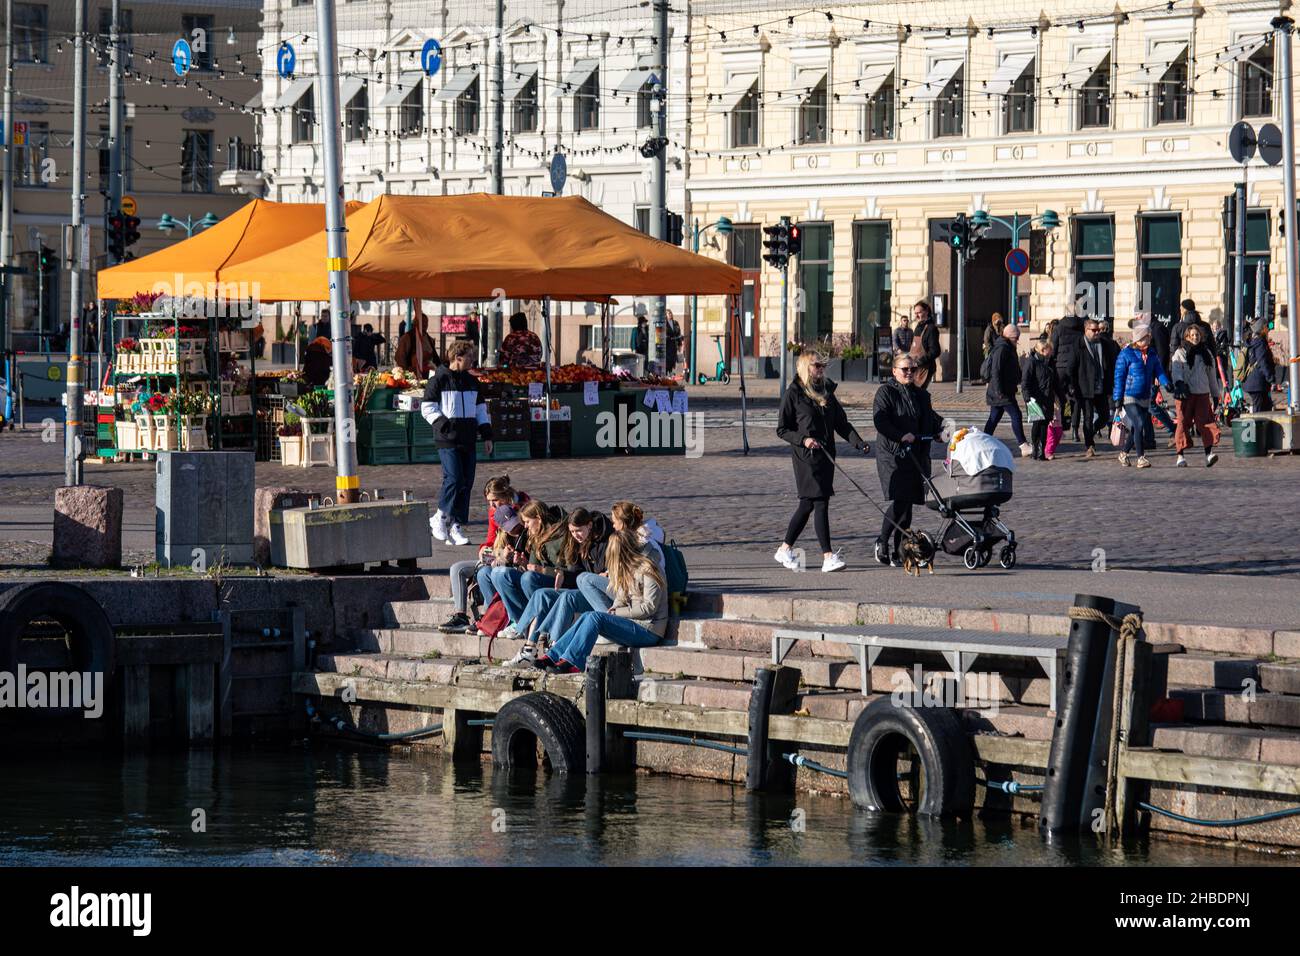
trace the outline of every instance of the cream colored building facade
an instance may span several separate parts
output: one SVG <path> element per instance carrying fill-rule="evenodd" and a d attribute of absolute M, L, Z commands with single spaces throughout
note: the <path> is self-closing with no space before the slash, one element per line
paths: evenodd
<path fill-rule="evenodd" d="M 785 215 L 802 224 L 804 255 L 791 266 L 790 339 L 861 343 L 869 354 L 916 300 L 937 298 L 945 311 L 943 376 L 955 375 L 954 253 L 938 236 L 954 215 L 980 210 L 1015 223 L 1055 211 L 1061 225 L 1045 232 L 1037 220 L 1018 234 L 1037 272 L 1020 278 L 1015 312 L 1032 330 L 1078 306 L 1125 322 L 1139 307 L 1175 317 L 1179 300 L 1190 297 L 1211 322 L 1230 308 L 1231 251 L 1224 206 L 1243 174 L 1228 151 L 1228 131 L 1243 117 L 1257 130 L 1280 117 L 1270 23 L 1280 12 L 1278 3 L 1175 3 L 1123 13 L 1123 4 L 954 2 L 835 5 L 815 12 L 759 2 L 744 7 L 705 1 L 692 5 L 691 134 L 687 186 L 691 217 L 707 224 L 727 216 L 738 228 L 716 251 L 747 270 L 736 351 L 771 356 L 779 350 L 780 273 L 762 263 L 762 227 Z M 1253 312 L 1258 263 L 1266 263 L 1266 285 L 1285 302 L 1281 170 L 1256 159 L 1248 167 L 1247 312 Z M 994 226 L 967 270 L 967 369 L 978 369 L 981 336 L 991 314 L 1013 309 L 1004 258 L 1012 246 L 1010 229 Z M 726 310 L 716 299 L 701 308 L 699 342 L 724 331 Z"/>

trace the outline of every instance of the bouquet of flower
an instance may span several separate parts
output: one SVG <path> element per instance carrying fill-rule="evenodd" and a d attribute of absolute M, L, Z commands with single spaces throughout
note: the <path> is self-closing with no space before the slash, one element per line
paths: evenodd
<path fill-rule="evenodd" d="M 128 337 L 120 340 L 117 344 L 117 349 L 119 352 L 135 354 L 139 353 L 141 349 L 139 342 L 133 338 Z"/>

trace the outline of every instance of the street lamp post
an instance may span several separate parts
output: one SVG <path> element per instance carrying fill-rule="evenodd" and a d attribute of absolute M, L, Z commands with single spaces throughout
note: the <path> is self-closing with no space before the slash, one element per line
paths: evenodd
<path fill-rule="evenodd" d="M 697 318 L 698 296 L 692 294 L 691 313 L 691 332 L 690 357 L 687 384 L 692 384 L 696 382 L 697 370 Z M 700 239 L 703 232 L 711 228 L 716 228 L 720 235 L 729 235 L 732 231 L 732 221 L 726 217 L 719 217 L 717 221 L 701 227 L 698 217 L 694 220 L 693 229 L 693 252 L 698 254 L 700 247 Z"/>
<path fill-rule="evenodd" d="M 184 229 L 188 238 L 192 237 L 195 231 L 204 228 L 208 228 L 218 223 L 221 219 L 208 211 L 200 220 L 194 222 L 189 214 L 183 222 L 172 217 L 168 213 L 164 213 L 160 216 L 157 228 L 165 233 L 169 234 L 176 229 Z"/>
<path fill-rule="evenodd" d="M 1010 221 L 991 215 L 985 210 L 977 210 L 970 219 L 976 230 L 985 230 L 993 223 L 1001 224 L 1011 232 L 1011 245 L 1013 249 L 1019 248 L 1022 229 L 1031 228 L 1038 221 L 1046 230 L 1051 231 L 1060 225 L 1059 215 L 1053 210 L 1047 209 L 1039 216 L 1022 219 L 1015 213 Z M 1016 322 L 1018 301 L 1018 276 L 1010 274 L 1010 306 L 1008 315 L 1011 321 Z"/>

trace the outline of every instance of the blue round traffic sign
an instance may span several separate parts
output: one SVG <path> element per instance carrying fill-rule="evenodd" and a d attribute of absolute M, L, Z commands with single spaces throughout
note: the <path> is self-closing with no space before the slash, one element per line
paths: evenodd
<path fill-rule="evenodd" d="M 1019 248 L 1014 248 L 1007 253 L 1005 260 L 1005 267 L 1007 272 L 1012 275 L 1018 277 L 1023 275 L 1028 272 L 1030 263 L 1028 253 Z"/>
<path fill-rule="evenodd" d="M 172 60 L 174 71 L 178 77 L 184 77 L 190 70 L 193 59 L 191 46 L 186 39 L 180 38 L 175 43 L 172 52 Z"/>
<path fill-rule="evenodd" d="M 442 48 L 437 39 L 428 39 L 423 46 L 421 54 L 421 63 L 423 71 L 429 76 L 435 75 L 440 68 L 442 60 Z"/>
<path fill-rule="evenodd" d="M 280 77 L 287 79 L 292 77 L 296 63 L 296 53 L 291 43 L 283 42 L 277 52 L 277 70 Z"/>
<path fill-rule="evenodd" d="M 560 153 L 556 153 L 553 157 L 550 166 L 550 178 L 553 189 L 557 195 L 561 192 L 566 181 L 567 177 L 567 163 L 564 154 Z"/>

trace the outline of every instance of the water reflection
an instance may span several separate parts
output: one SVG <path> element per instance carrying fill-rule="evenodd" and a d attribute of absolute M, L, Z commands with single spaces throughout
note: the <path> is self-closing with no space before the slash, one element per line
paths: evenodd
<path fill-rule="evenodd" d="M 1004 817 L 951 821 L 857 812 L 844 800 L 830 797 L 750 794 L 729 785 L 660 776 L 563 777 L 527 771 L 496 771 L 489 765 L 453 765 L 435 755 L 346 750 L 324 745 L 291 749 L 137 753 L 128 755 L 60 754 L 0 755 L 0 864 L 254 864 L 707 865 L 1106 865 L 1273 864 L 1287 861 L 1243 851 L 1157 842 L 1124 850 L 1102 848 L 1087 839 L 1046 845 L 1029 822 Z"/>

